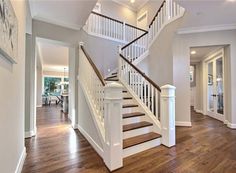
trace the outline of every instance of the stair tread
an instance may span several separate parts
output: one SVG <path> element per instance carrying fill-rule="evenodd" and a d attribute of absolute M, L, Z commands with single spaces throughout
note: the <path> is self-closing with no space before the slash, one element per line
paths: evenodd
<path fill-rule="evenodd" d="M 117 77 L 117 75 L 113 75 L 106 78 L 107 79 L 113 78 Z"/>
<path fill-rule="evenodd" d="M 125 108 L 138 107 L 138 105 L 136 104 L 125 104 L 124 103 L 123 108 Z"/>
<path fill-rule="evenodd" d="M 143 116 L 145 115 L 145 113 L 139 112 L 131 112 L 133 113 L 129 113 L 123 114 L 123 118 L 125 119 L 126 118 L 130 118 L 134 117 Z"/>
<path fill-rule="evenodd" d="M 132 99 L 132 97 L 123 97 L 124 100 L 128 100 Z"/>
<path fill-rule="evenodd" d="M 106 78 L 105 81 L 119 81 L 119 79 L 110 78 Z"/>
<path fill-rule="evenodd" d="M 154 125 L 152 123 L 144 121 L 140 121 L 142 122 L 135 123 L 124 125 L 123 126 L 123 132 L 124 132 L 132 130 L 141 128 L 150 126 Z"/>
<path fill-rule="evenodd" d="M 133 137 L 126 139 L 123 140 L 123 149 L 131 147 L 137 145 L 153 140 L 161 137 L 161 135 L 157 133 L 153 132 L 151 132 L 149 133 Z"/>
<path fill-rule="evenodd" d="M 112 73 L 112 75 L 117 75 L 118 73 L 119 72 L 116 72 Z"/>
<path fill-rule="evenodd" d="M 124 93 L 127 93 L 127 91 L 125 90 L 121 91 Z"/>

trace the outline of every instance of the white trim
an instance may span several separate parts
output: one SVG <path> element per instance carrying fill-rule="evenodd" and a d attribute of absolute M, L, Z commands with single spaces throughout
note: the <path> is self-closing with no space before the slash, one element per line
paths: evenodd
<path fill-rule="evenodd" d="M 71 124 L 71 125 L 74 130 L 79 129 L 79 125 L 77 124 Z"/>
<path fill-rule="evenodd" d="M 203 112 L 203 110 L 200 110 L 196 109 L 194 110 L 198 113 L 200 113 L 204 115 Z"/>
<path fill-rule="evenodd" d="M 129 43 L 126 41 L 121 40 L 117 39 L 107 36 L 101 35 L 103 34 L 98 34 L 88 31 L 87 30 L 83 28 L 84 31 L 89 35 L 101 38 L 106 39 L 120 43 L 124 44 L 124 45 Z"/>
<path fill-rule="evenodd" d="M 236 129 L 236 124 L 233 124 L 228 122 L 227 127 L 231 128 L 232 129 Z"/>
<path fill-rule="evenodd" d="M 38 105 L 35 107 L 40 108 L 42 107 L 42 105 Z"/>
<path fill-rule="evenodd" d="M 178 34 L 183 34 L 198 33 L 204 32 L 217 31 L 228 30 L 232 30 L 236 29 L 236 24 L 226 24 L 224 25 L 220 25 L 204 26 L 196 27 L 182 28 L 177 31 Z"/>
<path fill-rule="evenodd" d="M 77 124 L 77 126 L 79 130 L 86 139 L 91 145 L 94 149 L 100 156 L 101 157 L 103 158 L 104 154 L 103 155 L 104 151 L 103 150 L 92 138 L 81 126 Z"/>
<path fill-rule="evenodd" d="M 36 132 L 32 130 L 33 131 L 29 131 L 25 132 L 25 138 L 30 138 L 34 136 L 36 136 Z"/>
<path fill-rule="evenodd" d="M 190 127 L 192 126 L 192 123 L 191 122 L 183 121 L 176 121 L 175 124 L 177 126 Z"/>
<path fill-rule="evenodd" d="M 76 24 L 68 23 L 53 19 L 50 19 L 45 16 L 39 16 L 35 15 L 37 16 L 33 16 L 33 19 L 47 23 L 59 26 L 66 28 L 72 29 L 78 31 L 79 31 L 82 26 Z"/>
<path fill-rule="evenodd" d="M 111 0 L 114 2 L 120 5 L 122 5 L 122 6 L 127 8 L 133 11 L 134 12 L 135 12 L 139 11 L 134 8 L 128 5 L 117 0 Z"/>
<path fill-rule="evenodd" d="M 26 148 L 24 147 L 19 159 L 17 166 L 15 170 L 15 173 L 21 173 L 22 171 L 22 170 L 26 156 Z"/>

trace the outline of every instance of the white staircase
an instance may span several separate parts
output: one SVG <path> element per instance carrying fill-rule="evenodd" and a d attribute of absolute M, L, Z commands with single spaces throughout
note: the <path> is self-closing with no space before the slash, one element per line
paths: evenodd
<path fill-rule="evenodd" d="M 165 25 L 183 16 L 184 9 L 171 0 L 164 1 L 151 23 L 148 32 L 135 27 L 94 12 L 90 16 L 84 29 L 89 33 L 97 36 L 111 39 L 122 42 L 124 46 L 119 48 L 119 64 L 117 72 L 104 79 L 89 56 L 82 43 L 80 47 L 79 70 L 79 82 L 82 88 L 90 109 L 96 129 L 102 142 L 102 154 L 100 154 L 108 168 L 112 171 L 117 169 L 123 166 L 123 158 L 146 150 L 160 145 L 164 145 L 170 147 L 175 145 L 175 87 L 170 85 L 160 87 L 141 71 L 135 64 L 139 62 L 148 55 L 148 50 L 152 42 L 154 41 Z M 94 141 L 89 138 L 88 141 Z"/>

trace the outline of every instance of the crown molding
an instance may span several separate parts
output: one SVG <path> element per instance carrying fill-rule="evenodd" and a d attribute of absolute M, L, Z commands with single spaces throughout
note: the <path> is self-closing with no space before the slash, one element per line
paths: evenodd
<path fill-rule="evenodd" d="M 197 33 L 206 32 L 219 31 L 228 30 L 232 30 L 236 29 L 236 24 L 226 24 L 224 25 L 216 25 L 206 26 L 196 27 L 182 28 L 177 31 L 177 34 L 184 34 Z"/>
<path fill-rule="evenodd" d="M 134 8 L 124 3 L 120 2 L 117 0 L 111 0 L 114 2 L 127 8 L 133 11 L 133 12 L 137 12 L 137 9 Z"/>
<path fill-rule="evenodd" d="M 81 26 L 76 24 L 68 23 L 53 19 L 49 19 L 48 17 L 35 15 L 33 18 L 35 20 L 41 21 L 47 23 L 56 25 L 66 28 L 78 31 L 83 27 Z"/>

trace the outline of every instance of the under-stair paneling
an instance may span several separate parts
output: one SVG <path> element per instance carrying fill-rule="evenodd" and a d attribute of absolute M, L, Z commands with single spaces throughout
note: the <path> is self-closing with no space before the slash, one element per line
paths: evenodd
<path fill-rule="evenodd" d="M 79 83 L 78 102 L 78 128 L 80 131 L 84 136 L 90 143 L 97 152 L 101 155 L 101 151 L 103 150 L 102 139 L 100 139 L 95 123 L 92 116 L 93 116 L 86 99 L 82 88 Z"/>

